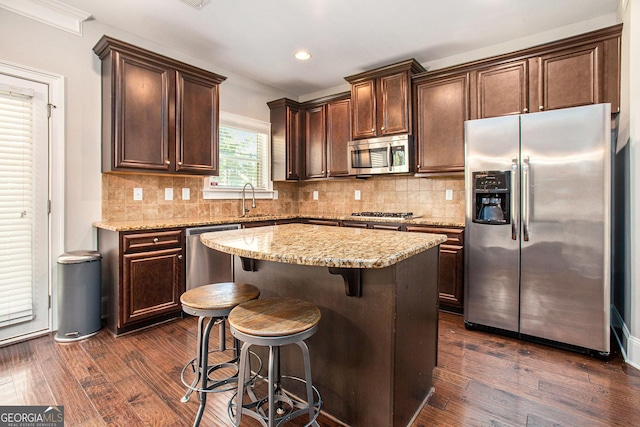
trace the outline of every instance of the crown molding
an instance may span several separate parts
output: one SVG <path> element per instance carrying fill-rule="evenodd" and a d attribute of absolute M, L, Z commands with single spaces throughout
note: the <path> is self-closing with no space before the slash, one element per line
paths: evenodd
<path fill-rule="evenodd" d="M 82 23 L 91 18 L 91 14 L 67 5 L 57 0 L 22 0 L 18 1 L 12 0 L 0 0 L 0 7 L 15 13 L 68 32 L 82 36 Z"/>

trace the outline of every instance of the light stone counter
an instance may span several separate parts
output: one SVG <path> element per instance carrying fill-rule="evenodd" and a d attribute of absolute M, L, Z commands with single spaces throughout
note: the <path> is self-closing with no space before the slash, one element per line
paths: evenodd
<path fill-rule="evenodd" d="M 246 258 L 300 265 L 346 268 L 382 268 L 390 266 L 447 241 L 446 235 L 423 233 L 399 233 L 395 231 L 332 227 L 303 224 L 286 224 L 281 225 L 206 233 L 201 235 L 201 241 L 208 247 L 219 251 Z"/>

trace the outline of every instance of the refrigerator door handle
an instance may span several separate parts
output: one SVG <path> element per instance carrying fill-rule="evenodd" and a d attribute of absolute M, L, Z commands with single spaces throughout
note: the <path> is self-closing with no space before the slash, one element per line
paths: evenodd
<path fill-rule="evenodd" d="M 521 191 L 522 199 L 522 213 L 523 235 L 523 241 L 529 241 L 529 230 L 530 202 L 529 197 L 530 199 L 529 191 L 530 160 L 528 156 L 524 156 L 522 162 L 522 193 Z"/>
<path fill-rule="evenodd" d="M 517 173 L 518 169 L 518 160 L 517 156 L 512 158 L 511 175 L 511 179 L 512 193 L 510 198 L 511 226 L 511 236 L 512 240 L 517 240 L 517 231 L 516 206 L 515 193 L 512 188 L 515 186 Z"/>

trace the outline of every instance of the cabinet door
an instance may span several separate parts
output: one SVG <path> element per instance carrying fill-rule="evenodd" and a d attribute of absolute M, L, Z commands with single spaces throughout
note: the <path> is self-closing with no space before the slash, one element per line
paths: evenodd
<path fill-rule="evenodd" d="M 469 119 L 469 74 L 465 73 L 458 76 L 430 81 L 423 81 L 415 86 L 417 131 L 416 140 L 416 169 L 417 173 L 464 172 L 464 121 Z"/>
<path fill-rule="evenodd" d="M 305 110 L 305 178 L 320 178 L 326 176 L 326 145 L 325 122 L 325 106 L 319 106 Z"/>
<path fill-rule="evenodd" d="M 359 139 L 372 137 L 376 136 L 376 103 L 375 80 L 367 80 L 365 81 L 352 84 L 351 90 L 353 139 Z"/>
<path fill-rule="evenodd" d="M 409 109 L 410 90 L 409 75 L 405 72 L 395 74 L 379 78 L 379 87 L 378 118 L 377 122 L 380 127 L 376 135 L 382 136 L 403 133 L 410 133 L 411 127 Z"/>
<path fill-rule="evenodd" d="M 286 123 L 287 131 L 286 144 L 287 156 L 286 154 L 287 179 L 297 180 L 300 179 L 300 116 L 299 110 L 288 107 L 286 109 Z"/>
<path fill-rule="evenodd" d="M 348 175 L 348 143 L 351 138 L 351 103 L 349 98 L 344 100 L 329 102 L 327 106 L 327 176 L 331 177 Z"/>
<path fill-rule="evenodd" d="M 604 42 L 598 42 L 570 49 L 563 50 L 530 59 L 532 95 L 531 111 L 538 111 L 565 108 L 598 103 L 602 102 L 603 96 L 603 58 Z"/>
<path fill-rule="evenodd" d="M 464 280 L 463 276 L 464 272 L 464 259 L 462 246 L 440 245 L 440 252 L 439 287 L 439 295 L 440 303 L 456 309 L 462 310 L 464 290 L 463 286 Z"/>
<path fill-rule="evenodd" d="M 184 290 L 182 248 L 127 254 L 123 256 L 122 301 L 120 311 L 120 327 L 140 321 L 173 312 L 179 312 L 181 308 L 179 298 Z"/>
<path fill-rule="evenodd" d="M 121 53 L 116 53 L 116 68 L 119 72 L 113 73 L 114 102 L 112 114 L 114 114 L 113 157 L 113 166 L 115 170 L 132 168 L 155 171 L 169 171 L 172 160 L 169 148 L 172 125 L 170 107 L 174 94 L 174 80 L 171 70 L 153 61 L 148 61 Z"/>
<path fill-rule="evenodd" d="M 218 175 L 218 88 L 218 84 L 197 76 L 179 71 L 176 74 L 176 163 L 174 169 L 177 172 L 206 175 Z"/>
<path fill-rule="evenodd" d="M 512 63 L 493 66 L 477 70 L 474 74 L 475 84 L 470 85 L 475 88 L 476 101 L 472 104 L 475 108 L 470 117 L 481 119 L 528 112 L 528 62 L 524 60 Z"/>

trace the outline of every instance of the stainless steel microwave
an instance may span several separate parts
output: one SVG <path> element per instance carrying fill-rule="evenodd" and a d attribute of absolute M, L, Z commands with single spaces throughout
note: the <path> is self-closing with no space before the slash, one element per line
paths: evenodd
<path fill-rule="evenodd" d="M 355 175 L 383 174 L 396 173 L 406 173 L 410 171 L 411 139 L 408 135 L 397 135 L 392 136 L 353 141 L 349 141 L 348 145 L 349 167 L 349 175 Z"/>

